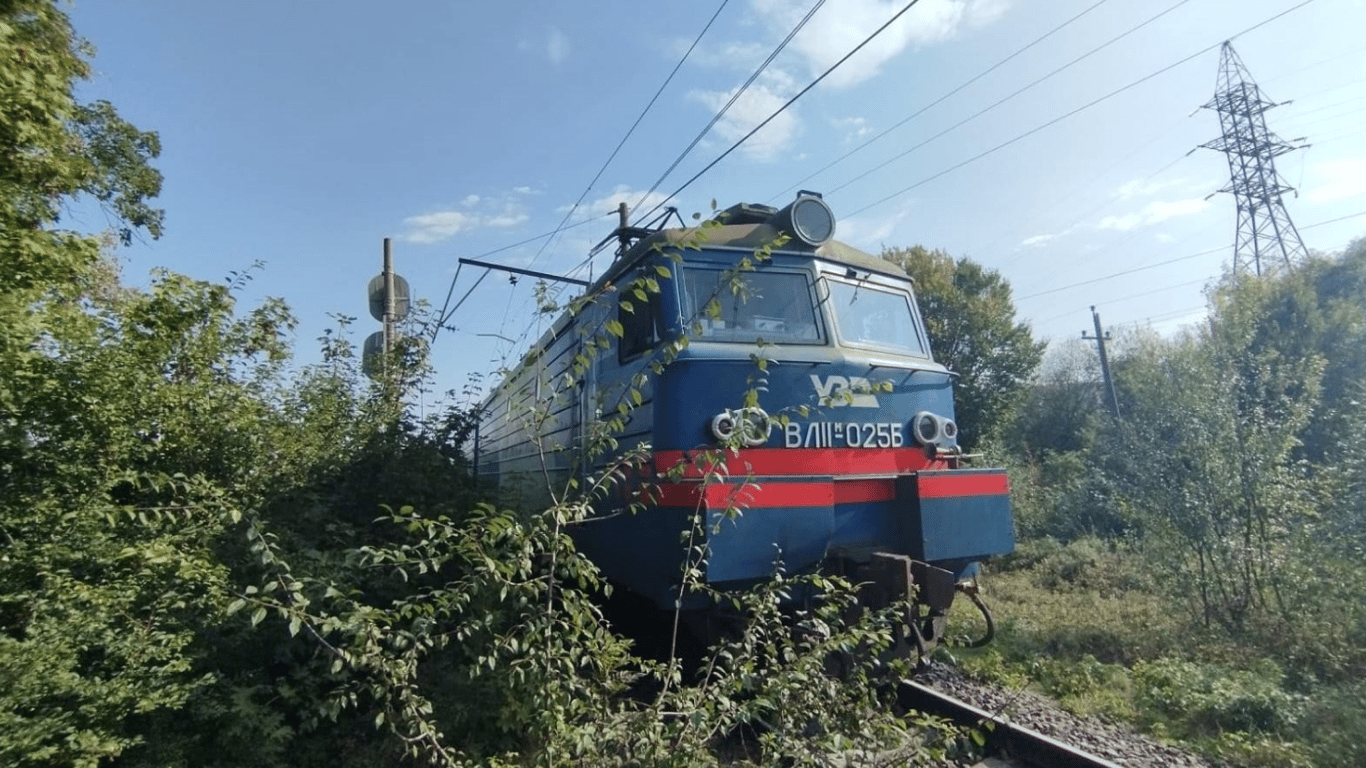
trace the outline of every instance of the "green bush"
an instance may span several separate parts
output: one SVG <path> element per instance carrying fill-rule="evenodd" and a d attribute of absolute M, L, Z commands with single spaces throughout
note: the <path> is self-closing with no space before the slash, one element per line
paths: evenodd
<path fill-rule="evenodd" d="M 1162 659 L 1151 662 L 1139 662 L 1132 668 L 1136 704 L 1151 718 L 1165 720 L 1190 735 L 1204 735 L 1233 731 L 1261 734 L 1289 735 L 1303 717 L 1307 702 L 1306 697 L 1285 691 L 1281 686 L 1281 669 L 1269 660 L 1260 660 L 1253 669 L 1234 669 L 1224 666 L 1172 659 Z"/>
<path fill-rule="evenodd" d="M 1366 764 L 1366 699 L 1366 683 L 1358 681 L 1341 686 L 1323 688 L 1315 692 L 1300 723 L 1302 732 L 1309 743 L 1315 766 L 1322 768 L 1356 768 Z"/>

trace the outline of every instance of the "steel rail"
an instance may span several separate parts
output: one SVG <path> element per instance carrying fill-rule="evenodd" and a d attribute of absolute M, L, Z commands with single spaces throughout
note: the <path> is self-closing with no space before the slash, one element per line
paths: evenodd
<path fill-rule="evenodd" d="M 992 730 L 986 734 L 987 742 L 1000 749 L 1012 758 L 1040 768 L 1124 768 L 1118 764 L 1064 743 L 1019 724 L 1011 722 L 1008 716 L 988 712 L 918 682 L 904 679 L 898 687 L 897 697 L 900 704 L 920 711 L 942 716 L 963 726 L 974 727 L 989 723 L 993 724 Z"/>

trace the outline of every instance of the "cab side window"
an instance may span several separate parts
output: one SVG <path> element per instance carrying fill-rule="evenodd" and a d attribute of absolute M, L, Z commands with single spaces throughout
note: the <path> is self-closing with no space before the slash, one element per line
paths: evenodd
<path fill-rule="evenodd" d="M 646 298 L 643 302 L 632 288 L 635 281 L 634 276 L 629 280 L 623 282 L 623 289 L 619 299 L 617 317 L 623 328 L 623 334 L 619 344 L 619 361 L 624 362 L 640 355 L 653 347 L 660 339 L 659 327 L 660 309 L 659 294 L 645 291 Z"/>

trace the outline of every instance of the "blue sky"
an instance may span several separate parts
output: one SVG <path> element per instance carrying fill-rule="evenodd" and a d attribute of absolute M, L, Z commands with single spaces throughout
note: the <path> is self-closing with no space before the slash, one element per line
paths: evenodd
<path fill-rule="evenodd" d="M 589 247 L 609 234 L 617 201 L 652 209 L 904 6 L 906 0 L 828 0 L 671 174 L 663 175 L 727 100 L 804 16 L 816 0 L 730 0 L 595 184 L 589 184 L 722 2 L 645 2 L 299 1 L 78 0 L 69 8 L 75 28 L 99 50 L 83 97 L 110 99 L 134 124 L 161 134 L 167 235 L 123 250 L 126 277 L 140 283 L 159 265 L 211 280 L 265 261 L 241 299 L 249 306 L 268 294 L 285 298 L 300 317 L 299 349 L 306 361 L 332 313 L 355 316 L 356 342 L 378 327 L 366 312 L 365 285 L 380 268 L 383 237 L 393 237 L 396 267 L 419 296 L 441 306 L 462 256 L 564 273 L 584 263 Z M 1203 285 L 1232 258 L 1234 198 L 1215 192 L 1229 182 L 1223 155 L 1194 148 L 1220 135 L 1216 113 L 1198 108 L 1214 94 L 1220 42 L 1292 8 L 1288 13 L 1234 39 L 1235 48 L 1268 99 L 1286 103 L 1266 113 L 1269 129 L 1286 140 L 1305 136 L 1311 147 L 1278 158 L 1278 171 L 1300 193 L 1285 202 L 1309 249 L 1337 252 L 1365 231 L 1366 151 L 1366 0 L 1157 0 L 923 0 L 780 116 L 670 201 L 685 216 L 742 201 L 784 205 L 798 187 L 823 192 L 839 218 L 837 237 L 867 250 L 923 244 L 1000 269 L 1014 286 L 1019 313 L 1043 339 L 1073 339 L 1090 326 L 1090 304 L 1118 331 L 1146 325 L 1166 331 L 1201 319 Z M 512 362 L 539 332 L 530 282 L 495 273 L 477 286 L 436 342 L 437 389 L 460 388 L 469 376 Z M 92 230 L 106 226 L 99 213 L 76 207 L 65 224 Z M 472 288 L 481 271 L 466 267 L 457 275 L 455 297 Z M 1144 78 L 1148 79 L 1069 117 L 1058 118 Z M 1027 45 L 1009 61 L 935 103 Z M 1121 34 L 1125 37 L 1066 67 Z"/>

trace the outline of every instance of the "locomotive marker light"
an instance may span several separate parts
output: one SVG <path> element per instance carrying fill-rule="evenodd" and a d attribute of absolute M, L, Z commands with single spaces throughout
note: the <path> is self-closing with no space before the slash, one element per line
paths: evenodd
<path fill-rule="evenodd" d="M 835 229 L 835 218 L 832 211 L 819 194 L 803 190 L 799 192 L 796 200 L 774 214 L 770 221 L 775 228 L 789 233 L 808 246 L 818 247 L 826 243 L 833 237 Z"/>

